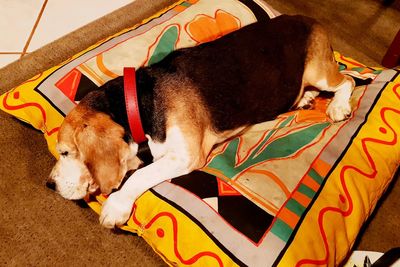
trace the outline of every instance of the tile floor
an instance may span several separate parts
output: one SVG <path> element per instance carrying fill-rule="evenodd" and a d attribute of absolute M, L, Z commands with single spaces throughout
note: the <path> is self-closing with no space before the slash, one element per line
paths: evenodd
<path fill-rule="evenodd" d="M 49 43 L 91 22 L 129 3 L 135 0 L 87 0 L 83 1 L 79 0 L 0 0 L 0 68 Z"/>

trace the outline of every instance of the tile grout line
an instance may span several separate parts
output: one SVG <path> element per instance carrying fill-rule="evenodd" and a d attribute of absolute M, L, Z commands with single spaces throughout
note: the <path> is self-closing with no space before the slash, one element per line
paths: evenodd
<path fill-rule="evenodd" d="M 26 43 L 21 54 L 20 58 L 21 58 L 28 52 L 26 52 L 28 48 L 35 31 L 43 14 L 45 8 L 47 4 L 48 0 L 44 0 L 43 4 L 37 18 L 33 27 Z"/>

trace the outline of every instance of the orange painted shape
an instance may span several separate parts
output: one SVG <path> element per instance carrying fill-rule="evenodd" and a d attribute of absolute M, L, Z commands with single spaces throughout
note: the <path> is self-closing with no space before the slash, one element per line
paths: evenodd
<path fill-rule="evenodd" d="M 230 14 L 223 11 L 217 11 L 216 16 L 216 20 L 218 27 L 219 25 L 220 32 L 224 35 L 240 27 L 238 20 Z"/>
<path fill-rule="evenodd" d="M 315 192 L 319 190 L 320 186 L 315 180 L 308 175 L 305 175 L 307 176 L 303 179 L 302 184 L 303 184 L 310 188 L 314 191 L 315 191 Z"/>
<path fill-rule="evenodd" d="M 320 176 L 325 177 L 326 177 L 329 172 L 331 168 L 331 165 L 320 159 L 318 159 L 313 163 L 312 167 Z"/>
<path fill-rule="evenodd" d="M 319 111 L 325 114 L 328 106 L 331 100 L 332 99 L 320 97 L 316 97 L 315 100 L 314 106 L 314 110 Z"/>
<path fill-rule="evenodd" d="M 293 193 L 292 198 L 294 199 L 302 205 L 302 206 L 307 207 L 311 201 L 311 199 L 307 196 L 297 191 Z"/>
<path fill-rule="evenodd" d="M 200 17 L 193 23 L 189 24 L 189 29 L 192 36 L 197 42 L 201 43 L 211 41 L 217 38 L 219 34 L 218 26 L 214 22 L 213 24 L 212 19 L 211 19 L 207 17 Z"/>
<path fill-rule="evenodd" d="M 279 215 L 279 219 L 281 219 L 283 221 L 293 229 L 294 229 L 300 217 L 299 216 L 288 209 L 287 208 L 283 208 L 280 212 Z"/>
<path fill-rule="evenodd" d="M 180 5 L 176 5 L 178 6 L 174 7 L 174 11 L 178 12 L 179 13 L 185 10 L 187 7 Z"/>
<path fill-rule="evenodd" d="M 323 122 L 327 121 L 327 116 L 325 112 L 323 112 L 316 110 L 300 110 L 298 111 L 298 115 L 296 121 L 296 122 L 300 123 L 301 122 Z"/>
<path fill-rule="evenodd" d="M 237 18 L 230 14 L 222 10 L 217 10 L 214 18 L 203 14 L 196 16 L 196 18 L 187 25 L 188 32 L 193 39 L 199 43 L 211 41 L 216 39 L 228 33 L 240 28 L 240 22 Z"/>
<path fill-rule="evenodd" d="M 105 74 L 110 77 L 114 79 L 120 76 L 118 75 L 107 68 L 104 63 L 103 58 L 103 54 L 98 54 L 96 58 L 96 62 L 99 69 Z"/>

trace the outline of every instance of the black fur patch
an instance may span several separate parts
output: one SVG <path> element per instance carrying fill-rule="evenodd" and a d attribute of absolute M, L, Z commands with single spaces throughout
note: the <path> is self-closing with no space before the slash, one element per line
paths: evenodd
<path fill-rule="evenodd" d="M 140 144 L 139 145 L 137 155 L 138 158 L 143 162 L 144 166 L 146 166 L 153 162 L 153 157 L 151 153 L 150 149 L 148 145 L 148 142 L 144 142 Z"/>
<path fill-rule="evenodd" d="M 210 113 L 212 122 L 215 130 L 220 131 L 228 130 L 273 119 L 278 115 L 289 110 L 293 104 L 300 90 L 304 68 L 308 41 L 314 21 L 304 17 L 283 15 L 271 20 L 254 23 L 219 39 L 196 47 L 183 49 L 173 52 L 162 61 L 153 65 L 149 71 L 162 74 L 160 80 L 165 75 L 175 72 L 180 76 L 188 77 L 199 90 Z M 184 85 L 180 88 L 175 90 L 184 90 Z"/>

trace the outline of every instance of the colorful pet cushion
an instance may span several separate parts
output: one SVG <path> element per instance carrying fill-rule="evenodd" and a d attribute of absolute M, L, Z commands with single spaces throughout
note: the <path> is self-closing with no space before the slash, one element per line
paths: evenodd
<path fill-rule="evenodd" d="M 371 213 L 377 202 L 391 180 L 398 165 L 400 152 L 397 135 L 400 131 L 400 80 L 398 71 L 373 69 L 335 53 L 342 72 L 354 76 L 358 84 L 351 99 L 353 112 L 349 120 L 333 124 L 324 113 L 330 98 L 318 97 L 313 110 L 292 111 L 281 115 L 276 120 L 255 125 L 243 135 L 217 147 L 208 158 L 208 163 L 203 169 L 161 184 L 146 192 L 136 201 L 133 214 L 123 229 L 141 235 L 169 265 L 218 266 L 289 266 L 336 265 L 344 259 L 351 247 L 361 226 Z M 255 21 L 278 15 L 275 11 L 260 1 L 238 0 L 190 0 L 179 2 L 140 24 L 117 34 L 81 52 L 67 61 L 36 76 L 1 96 L 0 108 L 43 131 L 51 152 L 57 157 L 54 147 L 58 130 L 64 117 L 85 94 L 121 74 L 124 66 L 137 67 L 157 62 L 174 49 L 191 46 L 212 40 Z M 107 196 L 87 196 L 87 203 L 97 212 L 101 212 L 101 204 Z"/>

